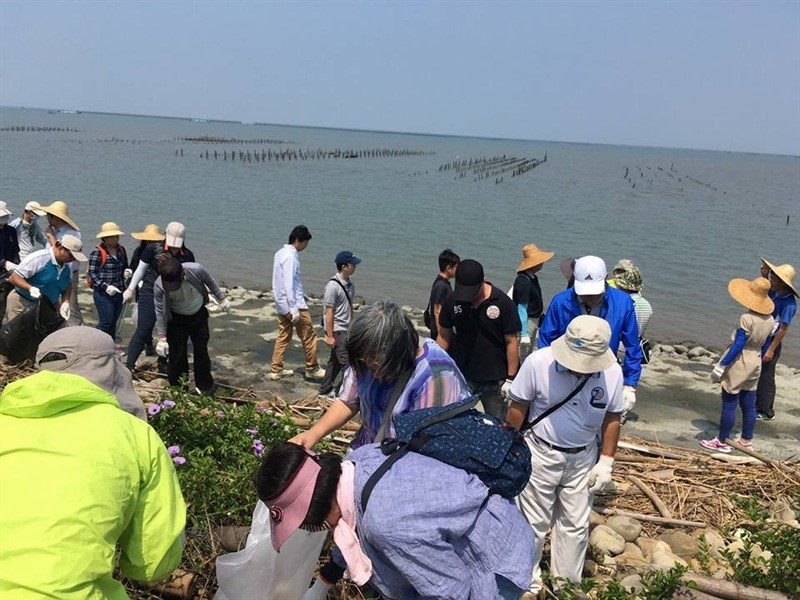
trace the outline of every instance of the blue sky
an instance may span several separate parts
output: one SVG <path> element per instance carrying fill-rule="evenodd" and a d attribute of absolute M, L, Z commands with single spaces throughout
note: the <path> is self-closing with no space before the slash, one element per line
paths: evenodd
<path fill-rule="evenodd" d="M 590 2 L 586 3 L 326 2 L 322 3 L 198 2 L 20 2 L 0 1 L 0 104 L 226 119 L 247 121 L 467 135 L 800 154 L 800 2 Z"/>

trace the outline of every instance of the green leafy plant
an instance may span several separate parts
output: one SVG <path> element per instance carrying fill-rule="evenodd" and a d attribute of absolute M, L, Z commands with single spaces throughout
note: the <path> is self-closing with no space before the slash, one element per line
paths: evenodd
<path fill-rule="evenodd" d="M 642 580 L 644 587 L 638 596 L 644 600 L 662 600 L 666 598 L 673 598 L 679 587 L 691 587 L 695 584 L 691 582 L 685 582 L 681 579 L 688 569 L 682 565 L 678 565 L 667 571 L 653 570 L 642 573 Z"/>
<path fill-rule="evenodd" d="M 742 584 L 785 592 L 793 597 L 800 596 L 800 530 L 786 525 L 773 523 L 769 524 L 761 521 L 748 530 L 748 535 L 741 536 L 743 548 L 737 552 L 726 550 L 722 551 L 733 572 L 731 579 Z M 757 551 L 758 547 L 771 553 L 771 557 L 766 557 Z"/>
<path fill-rule="evenodd" d="M 696 558 L 700 566 L 700 572 L 705 575 L 711 576 L 711 565 L 709 553 L 710 551 L 710 547 L 704 533 L 698 538 L 698 551 Z"/>
<path fill-rule="evenodd" d="M 609 580 L 598 590 L 594 596 L 596 600 L 633 600 L 634 596 L 616 580 Z"/>
<path fill-rule="evenodd" d="M 749 520 L 757 522 L 764 521 L 769 515 L 766 509 L 761 504 L 758 498 L 754 496 L 749 496 L 745 497 L 739 496 L 733 496 L 732 499 L 733 504 L 743 511 Z"/>

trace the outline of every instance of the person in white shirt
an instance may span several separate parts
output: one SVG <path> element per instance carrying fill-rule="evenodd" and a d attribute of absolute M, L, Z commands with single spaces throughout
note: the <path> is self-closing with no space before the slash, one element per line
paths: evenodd
<path fill-rule="evenodd" d="M 580 583 L 588 539 L 590 510 L 594 493 L 611 483 L 611 473 L 620 430 L 620 415 L 623 409 L 623 374 L 614 354 L 609 348 L 611 332 L 608 322 L 596 316 L 579 315 L 570 322 L 565 333 L 549 346 L 536 351 L 525 360 L 508 393 L 511 403 L 505 420 L 519 430 L 527 423 L 533 424 L 524 435 L 531 452 L 534 475 L 518 498 L 518 504 L 535 533 L 536 549 L 531 586 L 522 599 L 534 599 L 542 587 L 540 563 L 546 534 L 552 521 L 550 572 L 552 576 Z M 598 461 L 597 435 L 599 431 L 602 442 Z"/>
<path fill-rule="evenodd" d="M 55 246 L 55 242 L 59 241 L 66 235 L 70 235 L 80 239 L 81 235 L 77 224 L 71 219 L 67 203 L 58 200 L 49 205 L 40 208 L 46 213 L 49 226 L 45 231 L 48 242 L 47 247 Z M 79 274 L 80 264 L 77 260 L 71 263 L 71 292 L 69 318 L 67 323 L 71 326 L 80 326 L 84 323 L 80 306 L 78 302 L 78 292 L 80 285 L 80 278 Z"/>
<path fill-rule="evenodd" d="M 15 228 L 17 232 L 20 259 L 24 259 L 29 254 L 37 250 L 43 249 L 47 244 L 47 239 L 39 226 L 37 222 L 38 217 L 46 215 L 38 202 L 32 201 L 26 204 L 22 215 L 9 223 L 10 226 Z"/>
<path fill-rule="evenodd" d="M 269 377 L 273 380 L 278 380 L 282 377 L 293 375 L 293 370 L 284 368 L 285 353 L 295 329 L 303 347 L 305 356 L 306 378 L 321 379 L 325 374 L 325 370 L 319 367 L 317 355 L 317 337 L 310 316 L 303 287 L 298 253 L 306 249 L 312 236 L 307 227 L 299 224 L 291 232 L 288 243 L 275 253 L 274 259 L 272 284 L 278 318 L 278 333 L 275 343 Z"/>

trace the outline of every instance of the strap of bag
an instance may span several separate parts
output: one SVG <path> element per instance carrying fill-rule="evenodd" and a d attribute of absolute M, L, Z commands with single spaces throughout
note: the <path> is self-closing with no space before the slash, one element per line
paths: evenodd
<path fill-rule="evenodd" d="M 343 291 L 345 295 L 347 301 L 350 308 L 351 312 L 353 311 L 353 305 L 346 288 L 345 287 L 339 280 L 335 278 L 332 278 L 328 281 L 332 281 L 338 284 L 339 286 Z"/>
<path fill-rule="evenodd" d="M 520 433 L 523 433 L 530 429 L 542 420 L 551 414 L 578 394 L 588 381 L 591 375 L 587 375 L 570 393 L 566 398 L 549 408 L 531 422 L 523 425 L 520 429 Z"/>
<path fill-rule="evenodd" d="M 451 407 L 436 414 L 423 421 L 417 428 L 418 432 L 434 424 L 450 419 L 470 410 L 476 406 L 480 398 L 480 394 L 474 394 L 458 404 L 451 405 Z"/>
<path fill-rule="evenodd" d="M 384 438 L 386 430 L 391 419 L 393 410 L 400 396 L 404 390 L 414 370 L 415 369 L 411 368 L 402 373 L 398 378 L 393 389 L 388 403 L 379 429 L 374 442 L 382 442 Z"/>

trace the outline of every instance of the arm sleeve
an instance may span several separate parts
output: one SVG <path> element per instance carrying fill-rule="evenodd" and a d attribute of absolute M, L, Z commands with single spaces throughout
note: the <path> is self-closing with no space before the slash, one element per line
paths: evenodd
<path fill-rule="evenodd" d="M 295 296 L 294 283 L 294 274 L 297 267 L 297 258 L 293 256 L 282 265 L 282 271 L 283 285 L 287 303 L 289 308 L 289 312 L 292 313 L 298 310 L 298 303 Z"/>
<path fill-rule="evenodd" d="M 719 362 L 720 365 L 726 367 L 739 357 L 746 344 L 748 337 L 748 333 L 741 327 L 736 329 L 734 340 L 726 354 Z"/>
<path fill-rule="evenodd" d="M 148 426 L 146 440 L 139 443 L 145 446 L 142 450 L 149 458 L 149 463 L 142 469 L 143 477 L 132 518 L 120 539 L 121 552 L 120 567 L 124 575 L 138 581 L 153 581 L 165 578 L 180 564 L 186 515 L 185 505 L 174 468 L 165 447 L 153 429 Z"/>
<path fill-rule="evenodd" d="M 352 367 L 348 367 L 345 371 L 343 376 L 342 383 L 338 398 L 340 400 L 350 408 L 357 411 L 360 410 L 360 402 L 355 372 Z"/>
<path fill-rule="evenodd" d="M 788 302 L 783 308 L 778 315 L 776 320 L 783 325 L 789 326 L 797 310 L 797 306 L 795 302 Z"/>
<path fill-rule="evenodd" d="M 160 276 L 154 286 L 154 304 L 156 316 L 156 324 L 157 334 L 159 338 L 166 338 L 167 334 L 167 322 L 165 312 L 165 295 Z"/>
<path fill-rule="evenodd" d="M 625 349 L 625 355 L 623 365 L 623 369 L 624 385 L 636 387 L 641 375 L 641 370 L 642 354 L 639 342 L 639 332 L 632 300 L 628 299 L 628 306 L 623 319 L 621 335 L 621 340 Z M 616 352 L 617 348 L 612 348 L 612 351 Z"/>
<path fill-rule="evenodd" d="M 528 335 L 528 329 L 527 325 L 528 317 L 528 310 L 526 304 L 516 304 L 517 311 L 521 324 L 521 331 L 523 335 Z"/>
<path fill-rule="evenodd" d="M 150 266 L 149 262 L 145 262 L 145 254 L 143 253 L 138 266 L 132 277 L 128 287 L 131 291 L 136 289 L 136 287 L 143 278 Z"/>
<path fill-rule="evenodd" d="M 201 265 L 201 277 L 204 284 L 211 292 L 216 299 L 221 303 L 225 298 L 224 294 L 216 281 Z"/>

